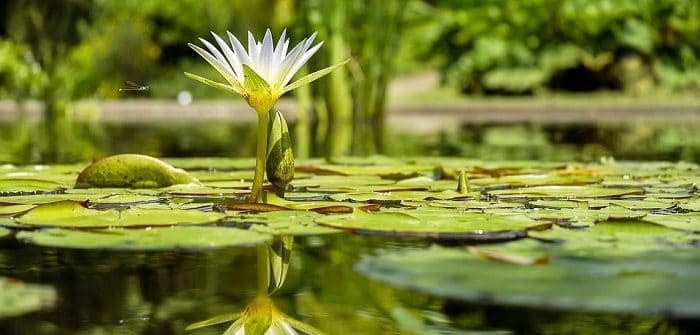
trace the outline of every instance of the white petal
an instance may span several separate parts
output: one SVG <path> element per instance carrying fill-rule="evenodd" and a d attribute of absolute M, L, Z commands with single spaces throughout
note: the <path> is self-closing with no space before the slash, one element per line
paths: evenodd
<path fill-rule="evenodd" d="M 243 64 L 250 64 L 250 58 L 247 52 L 241 43 L 232 33 L 227 31 L 228 36 L 231 42 L 233 48 L 236 54 L 240 60 L 242 65 Z"/>
<path fill-rule="evenodd" d="M 248 52 L 250 57 L 251 63 L 251 65 L 257 65 L 259 57 L 258 49 L 257 47 L 257 43 L 253 35 L 249 30 L 248 32 Z"/>
<path fill-rule="evenodd" d="M 325 42 L 319 42 L 319 43 L 310 49 L 306 51 L 303 55 L 297 62 L 295 65 L 296 66 L 300 67 L 304 65 L 319 49 L 323 44 Z M 294 69 L 294 68 L 295 67 L 291 68 Z"/>
<path fill-rule="evenodd" d="M 264 79 L 270 84 L 271 71 L 274 51 L 273 46 L 273 42 L 271 33 L 270 29 L 267 29 L 265 34 L 263 40 L 261 48 L 260 61 L 260 66 L 259 72 Z"/>
<path fill-rule="evenodd" d="M 226 59 L 222 53 L 212 44 L 206 40 L 202 38 L 198 39 L 206 46 L 210 53 L 218 59 L 220 63 L 224 65 L 229 71 L 232 71 L 231 67 Z"/>
<path fill-rule="evenodd" d="M 288 55 L 284 59 L 280 67 L 277 78 L 276 77 L 272 86 L 276 86 L 283 87 L 290 80 L 285 80 L 293 66 L 297 61 L 304 53 L 305 49 L 306 39 L 304 39 L 292 49 Z"/>
<path fill-rule="evenodd" d="M 316 53 L 318 49 L 322 46 L 323 42 L 320 42 L 315 46 L 311 49 L 307 51 L 297 60 L 295 62 L 291 67 L 289 71 L 282 82 L 282 86 L 285 86 L 293 77 L 300 68 Z"/>
<path fill-rule="evenodd" d="M 205 50 L 198 46 L 191 43 L 187 44 L 193 49 L 201 56 L 221 74 L 231 85 L 240 87 L 241 83 L 237 79 L 231 70 L 228 68 L 215 57 Z"/>
<path fill-rule="evenodd" d="M 239 80 L 239 81 L 243 81 L 244 76 L 243 75 L 243 70 L 241 62 L 238 57 L 224 40 L 216 34 L 212 32 L 212 34 L 223 52 L 232 68 L 234 73 Z"/>
<path fill-rule="evenodd" d="M 275 49 L 273 55 L 273 62 L 277 64 L 281 64 L 281 61 L 285 55 L 286 49 L 288 46 L 288 41 L 285 40 L 286 36 L 286 29 L 284 29 L 278 41 Z"/>

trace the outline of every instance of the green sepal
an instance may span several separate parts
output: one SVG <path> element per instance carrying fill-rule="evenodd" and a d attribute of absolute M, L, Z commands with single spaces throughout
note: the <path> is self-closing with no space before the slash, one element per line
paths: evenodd
<path fill-rule="evenodd" d="M 241 94 L 241 91 L 237 88 L 233 86 L 217 82 L 188 72 L 183 73 L 188 77 L 195 80 L 212 87 L 239 94 Z"/>
<path fill-rule="evenodd" d="M 325 335 L 325 333 L 318 329 L 310 325 L 294 319 L 286 315 L 284 315 L 284 321 L 288 323 L 290 325 L 295 329 L 305 334 L 310 335 Z"/>
<path fill-rule="evenodd" d="M 292 150 L 292 145 L 287 124 L 282 113 L 276 110 L 270 110 L 270 128 L 268 134 L 268 138 L 266 170 L 268 179 L 275 187 L 278 193 L 282 192 L 286 187 L 294 178 L 294 158 Z"/>
<path fill-rule="evenodd" d="M 189 325 L 184 329 L 188 331 L 204 327 L 218 324 L 226 322 L 233 321 L 241 317 L 242 313 L 231 313 L 227 314 L 219 315 L 209 319 L 193 323 Z"/>
<path fill-rule="evenodd" d="M 270 85 L 258 74 L 249 66 L 247 64 L 243 64 L 244 75 L 245 79 L 243 85 L 243 96 L 251 107 L 252 107 L 259 113 L 263 113 L 269 111 L 274 105 L 278 97 L 273 97 L 271 91 Z"/>
<path fill-rule="evenodd" d="M 307 75 L 292 83 L 284 87 L 284 88 L 281 94 L 283 94 L 290 91 L 307 84 L 322 77 L 326 75 L 337 68 L 347 63 L 349 60 L 348 58 L 347 60 L 317 71 Z"/>

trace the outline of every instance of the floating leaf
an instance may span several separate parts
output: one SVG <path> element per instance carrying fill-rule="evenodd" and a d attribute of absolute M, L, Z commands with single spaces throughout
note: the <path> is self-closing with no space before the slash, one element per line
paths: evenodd
<path fill-rule="evenodd" d="M 11 205 L 7 206 L 0 206 L 0 216 L 12 216 L 20 214 L 25 212 L 35 207 L 35 205 Z"/>
<path fill-rule="evenodd" d="M 0 179 L 0 192 L 7 193 L 31 192 L 46 191 L 52 191 L 68 186 L 57 182 L 49 181 L 45 180 L 33 179 L 16 178 L 14 179 Z"/>
<path fill-rule="evenodd" d="M 520 266 L 484 260 L 475 255 L 456 250 L 435 247 L 430 249 L 391 253 L 362 259 L 356 269 L 373 279 L 399 287 L 421 291 L 428 294 L 478 303 L 511 305 L 595 311 L 639 313 L 657 313 L 670 316 L 700 317 L 700 292 L 696 288 L 700 272 L 692 270 L 700 260 L 699 253 L 649 253 L 637 256 L 617 257 L 605 259 L 558 256 L 552 256 L 547 266 Z"/>
<path fill-rule="evenodd" d="M 595 186 L 540 186 L 536 187 L 532 187 L 513 189 L 488 191 L 487 194 L 504 199 L 527 198 L 557 198 L 561 199 L 582 198 L 600 198 L 617 197 L 625 195 L 644 194 L 644 190 L 640 188 L 611 188 Z"/>
<path fill-rule="evenodd" d="M 133 251 L 148 250 L 200 249 L 234 246 L 252 245 L 262 243 L 270 239 L 270 235 L 258 233 L 253 231 L 224 227 L 168 227 L 166 228 L 128 229 L 102 229 L 86 231 L 59 229 L 48 229 L 32 231 L 22 231 L 17 234 L 17 239 L 24 242 L 44 246 L 79 249 L 135 250 Z"/>
<path fill-rule="evenodd" d="M 127 210 L 112 209 L 108 210 L 98 210 L 86 207 L 84 203 L 72 201 L 61 201 L 53 203 L 39 205 L 16 220 L 21 223 L 27 225 L 60 227 L 81 228 L 146 226 L 155 226 L 185 224 L 204 224 L 219 221 L 225 217 L 224 213 L 207 212 L 192 210 L 164 209 L 152 209 L 134 208 Z"/>
<path fill-rule="evenodd" d="M 276 235 L 297 236 L 326 234 L 339 232 L 339 230 L 319 225 L 313 222 L 318 218 L 324 215 L 313 212 L 303 211 L 283 211 L 260 213 L 253 216 L 235 216 L 228 218 L 229 221 L 251 223 L 250 230 Z"/>
<path fill-rule="evenodd" d="M 643 220 L 654 223 L 670 228 L 689 231 L 700 232 L 700 213 L 689 213 L 687 214 L 661 215 L 647 215 Z"/>
<path fill-rule="evenodd" d="M 95 162 L 83 170 L 77 178 L 75 188 L 96 188 L 113 187 L 136 188 L 153 188 L 162 187 L 179 184 L 199 183 L 196 179 L 183 170 L 175 168 L 164 162 L 149 156 L 132 154 L 123 154 L 104 158 Z"/>
<path fill-rule="evenodd" d="M 244 210 L 247 211 L 261 212 L 282 211 L 287 211 L 292 209 L 286 207 L 277 205 L 264 203 L 232 203 L 227 206 L 227 209 L 231 210 L 240 211 Z"/>
<path fill-rule="evenodd" d="M 467 213 L 438 208 L 437 210 L 425 211 L 402 212 L 394 211 L 385 211 L 374 213 L 362 211 L 355 211 L 351 214 L 335 215 L 319 218 L 316 222 L 328 226 L 360 232 L 388 235 L 457 238 L 489 239 L 490 238 L 499 239 L 498 236 L 510 236 L 506 239 L 522 237 L 520 233 L 501 235 L 502 232 L 519 231 L 523 233 L 526 229 L 536 227 L 539 223 L 522 215 L 517 214 L 511 215 L 501 215 L 482 213 Z"/>

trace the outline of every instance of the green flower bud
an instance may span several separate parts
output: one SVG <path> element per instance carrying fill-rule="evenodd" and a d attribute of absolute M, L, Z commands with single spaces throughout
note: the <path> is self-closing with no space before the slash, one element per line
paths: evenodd
<path fill-rule="evenodd" d="M 282 193 L 286 187 L 294 178 L 294 158 L 292 148 L 291 140 L 286 122 L 281 112 L 274 110 L 270 110 L 270 129 L 268 138 L 266 170 L 269 181 L 275 186 L 277 193 Z"/>

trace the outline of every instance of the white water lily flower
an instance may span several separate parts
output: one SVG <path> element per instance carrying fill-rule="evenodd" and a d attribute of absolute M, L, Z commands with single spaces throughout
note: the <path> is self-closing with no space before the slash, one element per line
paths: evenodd
<path fill-rule="evenodd" d="M 312 47 L 316 33 L 304 39 L 289 51 L 289 39 L 286 39 L 286 29 L 282 33 L 275 47 L 271 32 L 268 28 L 262 41 L 256 41 L 252 33 L 248 31 L 248 51 L 244 48 L 240 41 L 231 33 L 227 32 L 231 45 L 227 44 L 221 37 L 211 32 L 219 48 L 204 39 L 199 38 L 207 50 L 191 43 L 187 44 L 200 55 L 224 77 L 228 84 L 220 83 L 186 72 L 186 76 L 211 86 L 240 94 L 245 98 L 249 105 L 259 113 L 264 113 L 271 109 L 279 98 L 285 93 L 304 85 L 325 75 L 346 62 L 342 62 L 310 74 L 290 84 L 291 79 L 312 56 L 319 50 L 323 42 L 318 43 Z"/>

